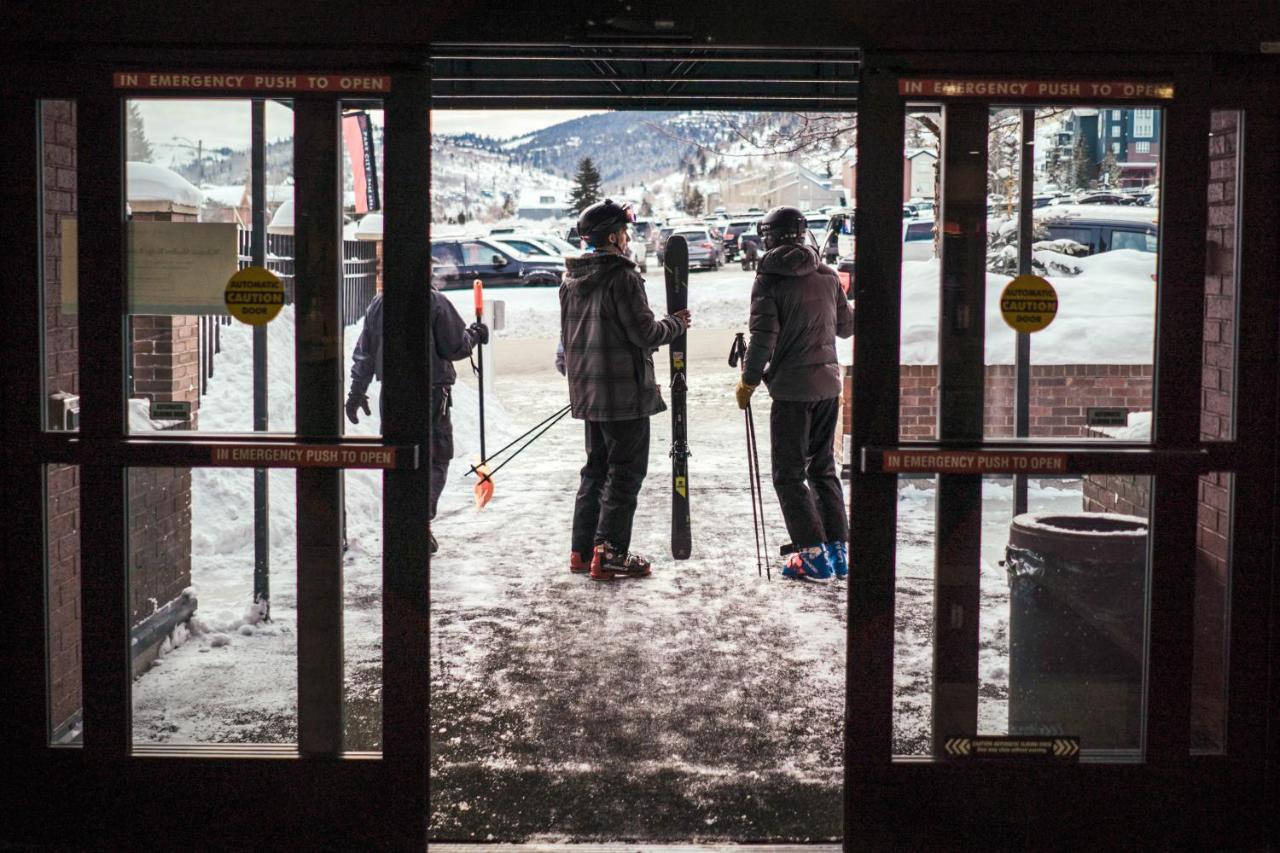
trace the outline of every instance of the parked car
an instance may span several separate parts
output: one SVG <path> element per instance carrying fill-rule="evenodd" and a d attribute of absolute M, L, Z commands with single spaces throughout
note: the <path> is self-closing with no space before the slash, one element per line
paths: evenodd
<path fill-rule="evenodd" d="M 722 264 L 722 257 L 719 245 L 713 238 L 709 230 L 705 228 L 682 227 L 674 229 L 670 236 L 682 236 L 688 244 L 689 264 L 690 268 L 701 267 L 708 269 L 718 269 Z"/>
<path fill-rule="evenodd" d="M 1133 205 L 1138 203 L 1134 196 L 1117 192 L 1103 191 L 1086 193 L 1076 198 L 1075 203 L 1087 205 Z"/>
<path fill-rule="evenodd" d="M 473 238 L 444 238 L 431 240 L 432 274 L 434 279 L 438 279 L 442 288 L 447 289 L 470 287 L 474 279 L 480 279 L 486 287 L 497 286 L 559 286 L 566 267 L 561 258 L 527 255 L 494 239 L 477 237 Z"/>
<path fill-rule="evenodd" d="M 935 220 L 931 217 L 920 217 L 913 219 L 903 219 L 903 242 L 902 257 L 904 261 L 920 261 L 934 258 L 934 236 Z"/>
<path fill-rule="evenodd" d="M 648 249 L 645 240 L 639 236 L 634 226 L 631 230 L 627 253 L 630 258 L 639 268 L 641 272 L 648 272 Z"/>
<path fill-rule="evenodd" d="M 552 235 L 532 233 L 513 233 L 493 236 L 490 239 L 508 246 L 516 251 L 530 256 L 536 259 L 547 257 L 557 258 L 561 260 L 581 255 L 583 251 Z"/>
<path fill-rule="evenodd" d="M 744 232 L 751 232 L 754 228 L 756 219 L 736 219 L 730 221 L 724 232 L 722 243 L 722 249 L 726 263 L 732 261 L 741 253 L 739 238 Z"/>
<path fill-rule="evenodd" d="M 1150 207 L 1131 205 L 1091 205 L 1059 205 L 1047 207 L 1035 212 L 1037 224 L 1047 231 L 1052 240 L 1069 239 L 1088 247 L 1090 255 L 1120 249 L 1130 249 L 1155 253 L 1158 249 L 1157 211 Z"/>

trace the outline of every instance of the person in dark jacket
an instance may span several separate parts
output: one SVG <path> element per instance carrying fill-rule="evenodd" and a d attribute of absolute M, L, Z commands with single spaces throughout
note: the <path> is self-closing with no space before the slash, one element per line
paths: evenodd
<path fill-rule="evenodd" d="M 444 488 L 453 454 L 453 440 L 450 410 L 452 406 L 451 389 L 456 380 L 456 371 L 452 362 L 469 356 L 475 345 L 489 341 L 488 327 L 477 321 L 467 327 L 458 311 L 446 297 L 433 287 L 430 291 L 429 311 L 431 330 L 430 374 L 431 378 L 430 398 L 432 431 L 430 451 L 431 484 L 429 517 L 434 520 L 440 495 Z M 367 308 L 361 334 L 355 347 L 350 375 L 351 384 L 345 407 L 346 417 L 354 424 L 359 423 L 359 410 L 370 416 L 367 390 L 372 379 L 382 380 L 383 356 L 383 296 L 378 292 Z M 438 551 L 437 540 L 429 530 L 431 553 Z"/>
<path fill-rule="evenodd" d="M 748 235 L 744 233 L 739 238 L 742 254 L 741 266 L 743 270 L 755 270 L 757 266 L 759 255 L 759 249 L 758 238 L 754 235 Z"/>
<path fill-rule="evenodd" d="M 834 435 L 838 420 L 842 382 L 835 347 L 835 337 L 848 338 L 853 334 L 853 314 L 835 271 L 821 264 L 817 252 L 803 243 L 807 223 L 799 209 L 778 206 L 765 215 L 760 224 L 766 251 L 760 262 L 752 290 L 749 327 L 751 336 L 735 397 L 744 410 L 761 379 L 768 385 L 772 403 L 770 422 L 771 434 L 772 478 L 794 550 L 782 574 L 787 578 L 818 580 L 848 576 L 848 525 L 841 485 L 834 459 Z"/>
<path fill-rule="evenodd" d="M 650 440 L 649 417 L 666 409 L 656 383 L 653 358 L 656 348 L 673 340 L 691 324 L 687 309 L 657 321 L 648 305 L 642 275 L 625 255 L 628 243 L 627 224 L 634 220 L 629 210 L 607 199 L 583 210 L 577 228 L 592 249 L 585 256 L 566 259 L 567 271 L 559 290 L 564 371 L 568 380 L 572 416 L 585 422 L 586 465 L 582 469 L 572 525 L 570 571 L 587 572 L 596 580 L 651 575 L 651 562 L 629 551 L 637 497 L 647 470 Z"/>

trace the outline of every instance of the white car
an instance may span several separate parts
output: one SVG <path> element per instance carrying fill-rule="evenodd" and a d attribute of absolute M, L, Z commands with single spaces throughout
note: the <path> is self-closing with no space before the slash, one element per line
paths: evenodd
<path fill-rule="evenodd" d="M 934 257 L 934 236 L 935 220 L 931 217 L 919 217 L 912 219 L 903 219 L 903 239 L 902 260 L 907 261 L 919 261 L 928 260 Z"/>
<path fill-rule="evenodd" d="M 648 251 L 645 241 L 637 236 L 634 228 L 628 228 L 630 240 L 628 247 L 628 255 L 643 273 L 648 271 L 647 258 Z"/>

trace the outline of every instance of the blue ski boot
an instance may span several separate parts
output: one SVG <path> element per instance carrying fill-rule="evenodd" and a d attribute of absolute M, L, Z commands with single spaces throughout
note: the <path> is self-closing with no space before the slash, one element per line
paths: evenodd
<path fill-rule="evenodd" d="M 820 545 L 806 548 L 799 548 L 790 554 L 781 573 L 784 578 L 822 582 L 829 581 L 833 574 L 832 565 L 825 547 Z"/>
<path fill-rule="evenodd" d="M 849 571 L 848 556 L 848 544 L 844 541 L 834 541 L 823 545 L 832 568 L 834 578 L 838 580 L 846 579 Z"/>

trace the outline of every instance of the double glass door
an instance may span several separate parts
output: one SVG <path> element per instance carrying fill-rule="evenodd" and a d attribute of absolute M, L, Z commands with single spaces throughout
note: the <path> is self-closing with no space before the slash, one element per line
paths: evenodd
<path fill-rule="evenodd" d="M 1252 352 L 1274 352 L 1275 295 L 1259 285 L 1263 248 L 1244 239 L 1277 151 L 1274 119 L 1250 114 L 1248 99 L 1211 101 L 1202 76 L 1094 81 L 1135 87 L 1130 94 L 1032 97 L 1030 84 L 1062 81 L 936 75 L 869 56 L 858 118 L 856 318 L 850 474 L 853 572 L 848 591 L 844 835 L 852 848 L 914 832 L 937 839 L 958 826 L 1003 841 L 1052 828 L 1096 840 L 1088 815 L 1131 815 L 1135 829 L 1187 828 L 1192 786 L 1221 811 L 1207 834 L 1259 803 L 1267 710 L 1265 630 L 1270 598 L 1274 384 Z M 199 187 L 228 165 L 205 147 L 210 130 L 180 116 L 190 90 L 151 90 L 106 68 L 21 91 L 27 109 L 6 112 L 7 133 L 40 158 L 6 157 L 10 233 L 39 234 L 13 257 L 15 325 L 4 373 L 19 438 L 7 447 L 10 552 L 21 556 L 5 587 L 21 634 L 44 642 L 9 655 L 22 678 L 12 706 L 23 753 L 49 772 L 34 783 L 47 803 L 68 787 L 85 795 L 79 826 L 118 826 L 149 797 L 160 797 L 156 827 L 189 820 L 177 783 L 195 773 L 231 798 L 197 817 L 269 829 L 270 838 L 351 838 L 420 848 L 428 833 L 428 777 L 427 414 L 421 395 L 429 254 L 429 79 L 421 72 L 261 76 L 266 80 L 331 78 L 334 89 L 239 91 L 231 73 L 209 83 L 226 123 L 260 135 L 261 160 L 236 166 L 249 180 L 212 223 Z M 357 168 L 344 127 L 362 114 L 384 141 L 361 152 L 379 165 L 384 228 L 371 285 L 385 297 L 384 386 L 374 422 L 343 427 L 344 368 L 369 292 L 359 240 L 343 240 L 343 173 Z M 243 267 L 265 267 L 282 283 L 281 311 L 266 325 L 244 326 L 201 299 Z M 166 115 L 156 102 L 169 100 L 169 159 L 188 167 L 184 185 L 138 165 L 133 129 Z M 188 592 L 191 564 L 226 581 L 226 602 Z M 271 175 L 271 152 L 291 147 L 295 173 Z M 351 572 L 352 550 L 370 556 L 374 572 Z M 903 242 L 931 222 L 932 247 Z M 203 615 L 195 629 L 175 629 L 198 603 Z M 1143 795 L 1137 811 L 1115 802 Z"/>

